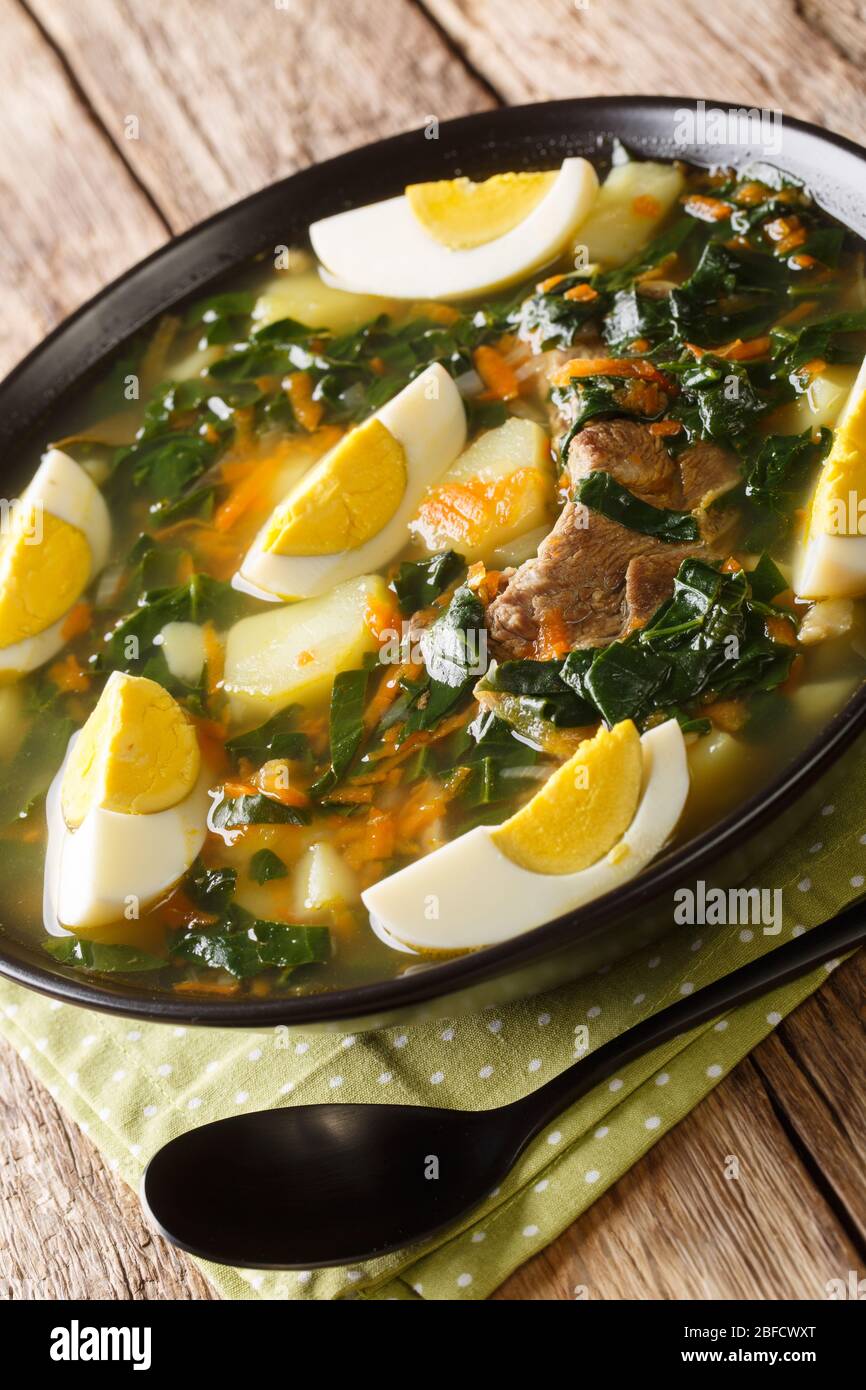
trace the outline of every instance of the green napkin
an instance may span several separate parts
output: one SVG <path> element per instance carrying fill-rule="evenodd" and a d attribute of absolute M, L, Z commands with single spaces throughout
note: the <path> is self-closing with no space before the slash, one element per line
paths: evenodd
<path fill-rule="evenodd" d="M 493 1107 L 525 1094 L 571 1064 L 583 1037 L 591 1051 L 652 1012 L 826 919 L 861 892 L 866 874 L 866 814 L 859 795 L 866 776 L 866 749 L 848 756 L 845 783 L 780 854 L 760 870 L 760 884 L 783 889 L 784 923 L 780 935 L 764 935 L 761 927 L 677 927 L 660 943 L 603 972 L 550 993 L 478 1015 L 352 1036 L 289 1033 L 284 1029 L 256 1033 L 139 1024 L 77 1009 L 0 981 L 0 1028 L 55 1097 L 102 1151 L 110 1167 L 136 1188 L 145 1162 L 157 1147 L 183 1130 L 211 1119 L 265 1107 L 330 1100 L 407 1102 L 470 1108 Z M 506 1182 L 464 1225 L 429 1245 L 375 1259 L 359 1268 L 265 1274 L 202 1264 L 205 1275 L 226 1298 L 323 1299 L 360 1295 L 367 1298 L 480 1299 L 490 1294 L 515 1268 L 550 1242 L 704 1097 L 781 1019 L 815 989 L 836 962 L 638 1060 L 575 1105 L 532 1144 Z"/>

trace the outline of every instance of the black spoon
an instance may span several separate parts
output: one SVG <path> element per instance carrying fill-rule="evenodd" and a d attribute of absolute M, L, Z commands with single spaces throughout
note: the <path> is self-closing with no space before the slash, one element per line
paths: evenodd
<path fill-rule="evenodd" d="M 176 1246 L 214 1262 L 268 1270 L 354 1264 L 425 1239 L 469 1213 L 501 1182 L 527 1144 L 554 1118 L 614 1072 L 652 1048 L 805 973 L 866 940 L 866 905 L 860 904 L 637 1024 L 526 1097 L 503 1107 L 475 1112 L 402 1105 L 322 1104 L 271 1109 L 212 1122 L 178 1136 L 155 1153 L 142 1176 L 142 1201 L 157 1228 Z"/>

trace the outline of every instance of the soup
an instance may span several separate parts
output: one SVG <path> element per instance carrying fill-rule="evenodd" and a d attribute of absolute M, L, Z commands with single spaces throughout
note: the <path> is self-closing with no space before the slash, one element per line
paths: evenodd
<path fill-rule="evenodd" d="M 774 168 L 708 171 L 622 158 L 601 183 L 586 160 L 567 159 L 559 171 L 411 186 L 402 197 L 315 223 L 307 248 L 283 249 L 137 339 L 86 397 L 5 520 L 0 567 L 0 810 L 3 842 L 2 922 L 67 966 L 192 995 L 322 991 L 397 975 L 427 960 L 508 939 L 612 889 L 752 795 L 818 733 L 863 677 L 866 564 L 857 497 L 866 444 L 866 296 L 862 245 Z"/>

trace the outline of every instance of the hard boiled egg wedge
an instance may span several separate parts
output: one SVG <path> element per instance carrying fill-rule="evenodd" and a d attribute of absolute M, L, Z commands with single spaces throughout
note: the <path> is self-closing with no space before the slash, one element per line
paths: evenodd
<path fill-rule="evenodd" d="M 209 773 L 201 758 L 195 730 L 182 709 L 163 687 L 146 678 L 113 672 L 85 726 L 71 739 L 67 756 L 47 795 L 48 836 L 44 902 L 46 928 L 55 934 L 137 918 L 141 910 L 171 888 L 192 864 L 206 836 Z"/>
<path fill-rule="evenodd" d="M 568 245 L 593 204 L 598 185 L 592 165 L 584 158 L 567 158 L 558 171 L 501 174 L 478 184 L 464 178 L 410 186 L 403 195 L 332 216 L 314 223 L 309 230 L 313 248 L 334 285 L 345 290 L 408 299 L 462 298 L 510 284 L 557 257 Z"/>
<path fill-rule="evenodd" d="M 591 901 L 635 876 L 663 848 L 680 818 L 690 785 L 684 738 L 676 720 L 670 720 L 639 737 L 630 720 L 585 741 L 524 807 L 499 827 L 478 827 L 362 892 L 376 934 L 396 948 L 436 951 L 468 950 L 505 941 Z"/>
<path fill-rule="evenodd" d="M 866 595 L 866 363 L 865 359 L 838 420 L 829 454 L 821 470 L 809 510 L 804 543 L 795 565 L 794 592 L 804 598 L 851 598 Z"/>
<path fill-rule="evenodd" d="M 233 582 L 235 586 L 263 598 L 290 599 L 316 596 L 353 577 L 379 569 L 404 547 L 408 539 L 407 526 L 426 490 L 449 467 L 462 448 L 466 437 L 466 417 L 461 395 L 448 373 L 437 364 L 430 366 L 369 419 L 352 430 L 305 474 L 273 512 L 247 553 Z"/>
<path fill-rule="evenodd" d="M 64 623 L 69 611 L 107 561 L 111 537 L 110 515 L 101 493 L 84 470 L 60 450 L 49 450 L 22 496 L 13 506 L 0 549 L 0 680 L 11 680 L 49 661 L 65 644 Z"/>

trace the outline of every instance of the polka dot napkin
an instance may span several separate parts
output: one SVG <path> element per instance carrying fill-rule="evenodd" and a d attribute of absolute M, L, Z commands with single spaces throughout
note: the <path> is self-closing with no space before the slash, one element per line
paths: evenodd
<path fill-rule="evenodd" d="M 353 1036 L 247 1033 L 131 1023 L 54 1002 L 0 981 L 0 1028 L 60 1103 L 97 1145 L 111 1168 L 136 1188 L 147 1157 L 167 1139 L 202 1121 L 266 1107 L 331 1100 L 409 1102 L 479 1109 L 504 1104 L 544 1083 L 571 1063 L 583 1037 L 592 1051 L 638 1020 L 831 916 L 861 891 L 866 871 L 866 838 L 860 792 L 866 772 L 866 753 L 848 756 L 849 774 L 835 804 L 826 804 L 761 872 L 761 885 L 783 889 L 784 923 L 780 936 L 765 936 L 760 927 L 677 927 L 665 940 L 606 971 L 550 993 L 478 1015 Z M 432 1243 L 372 1261 L 362 1267 L 267 1274 L 202 1264 L 206 1276 L 225 1298 L 324 1299 L 351 1296 L 379 1299 L 483 1299 L 517 1267 L 552 1240 L 702 1099 L 721 1078 L 825 978 L 836 962 L 638 1060 L 576 1104 L 530 1146 L 506 1182 L 464 1225 Z"/>

